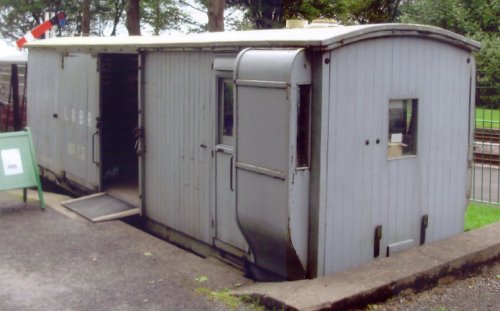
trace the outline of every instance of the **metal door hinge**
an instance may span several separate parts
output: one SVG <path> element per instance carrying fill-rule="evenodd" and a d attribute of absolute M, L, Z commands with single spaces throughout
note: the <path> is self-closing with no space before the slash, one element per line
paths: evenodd
<path fill-rule="evenodd" d="M 426 239 L 426 230 L 428 226 L 428 214 L 424 214 L 421 219 L 420 236 L 420 245 L 422 245 L 425 243 Z"/>
<path fill-rule="evenodd" d="M 379 257 L 380 253 L 380 242 L 382 238 L 382 225 L 379 225 L 375 227 L 374 236 L 374 258 Z"/>

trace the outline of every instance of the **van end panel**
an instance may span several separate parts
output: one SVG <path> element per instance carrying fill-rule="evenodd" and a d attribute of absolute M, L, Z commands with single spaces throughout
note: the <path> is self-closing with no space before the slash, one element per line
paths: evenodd
<path fill-rule="evenodd" d="M 469 117 L 470 53 L 466 51 L 441 42 L 419 38 L 406 38 L 400 37 L 371 40 L 349 45 L 330 52 L 330 86 L 328 144 L 321 147 L 327 150 L 327 174 L 325 216 L 325 274 L 355 266 L 374 259 L 375 227 L 382 225 L 380 249 L 409 240 L 419 241 L 422 217 L 428 214 L 427 242 L 445 238 L 463 231 L 463 220 L 466 203 L 467 154 Z M 388 159 L 389 100 L 416 99 L 418 103 L 417 155 Z"/>

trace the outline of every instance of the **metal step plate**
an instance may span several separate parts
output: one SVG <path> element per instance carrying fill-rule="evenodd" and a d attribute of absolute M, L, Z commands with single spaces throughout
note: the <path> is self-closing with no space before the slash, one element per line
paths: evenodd
<path fill-rule="evenodd" d="M 98 222 L 112 220 L 134 215 L 140 214 L 140 209 L 126 202 L 107 193 L 98 193 L 95 194 L 63 202 L 61 204 L 67 208 L 88 219 L 94 222 Z"/>

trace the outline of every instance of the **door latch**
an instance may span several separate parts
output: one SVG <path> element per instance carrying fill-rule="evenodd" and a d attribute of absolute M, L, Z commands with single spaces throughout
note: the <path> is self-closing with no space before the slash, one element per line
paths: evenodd
<path fill-rule="evenodd" d="M 142 155 L 146 152 L 145 141 L 144 128 L 140 127 L 136 127 L 132 130 L 135 140 L 135 144 L 134 148 L 137 155 L 141 156 Z"/>

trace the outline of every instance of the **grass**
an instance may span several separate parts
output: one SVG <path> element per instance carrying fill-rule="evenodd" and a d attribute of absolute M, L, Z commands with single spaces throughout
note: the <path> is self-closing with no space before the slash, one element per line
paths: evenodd
<path fill-rule="evenodd" d="M 465 221 L 464 230 L 467 231 L 474 229 L 493 223 L 500 221 L 500 206 L 489 204 L 474 202 L 470 202 L 466 211 L 465 217 Z"/>
<path fill-rule="evenodd" d="M 245 303 L 247 308 L 253 311 L 262 311 L 266 310 L 264 306 L 260 305 L 258 301 L 249 297 L 239 297 L 235 296 L 230 293 L 229 289 L 225 289 L 217 290 L 213 291 L 206 287 L 199 287 L 195 289 L 196 293 L 204 295 L 210 299 L 221 303 L 225 305 L 228 309 L 232 311 L 236 310 Z"/>
<path fill-rule="evenodd" d="M 500 127 L 500 110 L 498 109 L 492 109 L 488 108 L 476 107 L 475 114 L 476 128 L 487 128 L 499 129 Z"/>
<path fill-rule="evenodd" d="M 223 304 L 227 307 L 232 311 L 237 309 L 244 304 L 253 311 L 263 311 L 265 310 L 264 306 L 260 305 L 259 301 L 251 298 L 251 297 L 242 296 L 238 297 L 231 294 L 229 289 L 212 290 L 205 286 L 200 286 L 195 289 L 195 292 L 205 296 L 212 300 L 217 301 Z M 200 275 L 193 280 L 199 283 L 209 283 L 209 278 L 204 275 Z"/>

